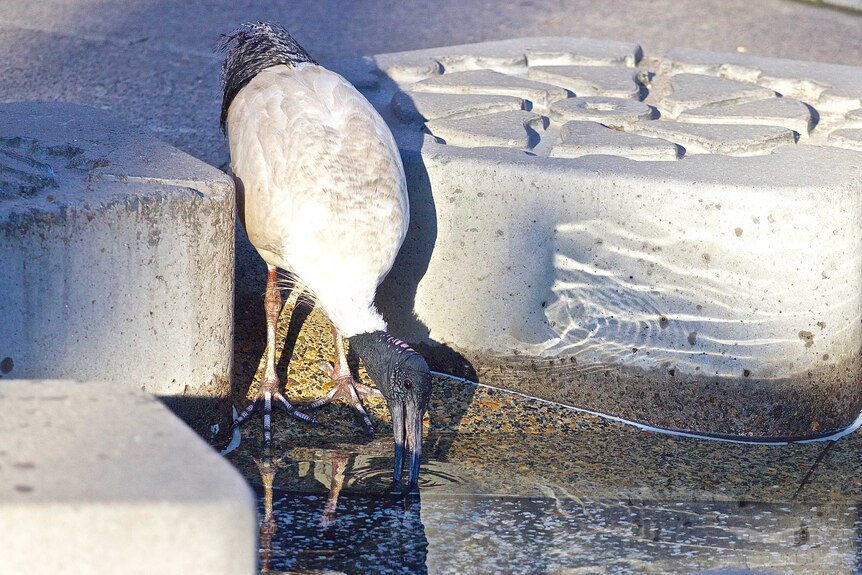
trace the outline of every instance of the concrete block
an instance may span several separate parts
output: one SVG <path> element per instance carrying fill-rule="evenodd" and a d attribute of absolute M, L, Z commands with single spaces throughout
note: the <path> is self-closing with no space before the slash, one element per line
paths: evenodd
<path fill-rule="evenodd" d="M 862 108 L 850 111 L 846 115 L 845 120 L 847 128 L 851 128 L 862 127 Z"/>
<path fill-rule="evenodd" d="M 524 106 L 524 99 L 510 96 L 441 94 L 414 92 L 408 93 L 398 91 L 393 95 L 392 108 L 394 112 L 402 122 L 408 123 L 422 121 L 442 119 L 456 119 L 506 111 L 522 110 Z"/>
<path fill-rule="evenodd" d="M 0 105 L 0 260 L 4 269 L 0 276 L 0 377 L 107 380 L 119 389 L 138 388 L 166 398 L 172 407 L 203 434 L 230 421 L 234 223 L 233 183 L 223 173 L 168 145 L 141 135 L 100 110 L 68 104 L 23 103 Z"/>
<path fill-rule="evenodd" d="M 607 66 L 533 66 L 528 69 L 528 76 L 532 79 L 561 86 L 569 90 L 576 96 L 600 96 L 639 99 L 640 91 L 639 70 L 634 68 Z"/>
<path fill-rule="evenodd" d="M 553 147 L 549 155 L 556 158 L 574 158 L 591 155 L 609 155 L 644 161 L 661 161 L 676 160 L 679 154 L 677 145 L 663 139 L 636 135 L 609 128 L 601 124 L 594 122 L 570 121 L 561 126 L 559 140 Z"/>
<path fill-rule="evenodd" d="M 255 574 L 257 558 L 255 500 L 252 492 L 237 471 L 153 397 L 135 389 L 108 384 L 55 381 L 3 380 L 0 384 L 0 522 L 0 572 L 12 574 L 80 575 L 137 574 Z"/>
<path fill-rule="evenodd" d="M 453 94 L 478 94 L 505 95 L 522 98 L 529 101 L 536 110 L 547 110 L 552 102 L 567 98 L 568 91 L 559 87 L 505 74 L 491 70 L 471 70 L 473 71 L 457 72 L 433 77 L 422 80 L 413 85 L 413 91 L 422 92 Z"/>
<path fill-rule="evenodd" d="M 697 124 L 667 121 L 642 123 L 632 126 L 632 131 L 645 136 L 654 136 L 674 143 L 684 148 L 687 155 L 705 153 L 743 156 L 760 155 L 770 153 L 781 146 L 795 143 L 796 136 L 792 130 L 778 126 L 764 125 L 712 124 Z"/>
<path fill-rule="evenodd" d="M 538 396 L 666 428 L 732 436 L 802 438 L 826 434 L 850 424 L 862 408 L 860 377 L 862 341 L 862 153 L 837 146 L 853 147 L 862 95 L 862 68 L 683 50 L 641 63 L 639 47 L 557 39 L 523 39 L 373 57 L 380 67 L 455 54 L 476 67 L 498 55 L 514 63 L 508 68 L 450 72 L 444 65 L 438 75 L 411 83 L 381 76 L 379 88 L 365 92 L 392 126 L 401 147 L 411 191 L 411 228 L 395 266 L 379 291 L 379 304 L 393 331 L 421 347 L 436 368 Z M 487 144 L 508 129 L 474 102 L 469 122 L 460 121 L 458 140 L 435 140 L 434 121 L 402 123 L 392 105 L 396 91 L 400 108 L 417 91 L 439 95 L 517 96 L 525 109 L 548 119 L 529 147 Z M 582 110 L 577 98 L 561 98 L 549 85 L 574 92 L 568 78 L 530 71 L 534 67 L 586 65 L 618 67 L 613 77 L 650 78 L 639 98 L 609 100 L 616 105 L 662 108 L 683 120 L 636 113 L 628 122 L 556 115 L 554 110 Z M 650 159 L 646 135 L 660 147 Z M 620 57 L 599 63 L 601 50 Z M 523 53 L 527 66 L 514 64 Z"/>
<path fill-rule="evenodd" d="M 787 97 L 798 99 L 811 105 L 820 112 L 825 114 L 842 113 L 862 107 L 862 79 L 859 74 L 859 68 L 854 66 L 797 61 L 754 56 L 746 54 L 725 54 L 693 49 L 674 48 L 668 51 L 660 66 L 665 74 L 692 73 L 701 74 L 746 82 L 773 90 Z"/>
<path fill-rule="evenodd" d="M 575 97 L 552 103 L 550 115 L 554 120 L 563 123 L 570 121 L 588 121 L 597 122 L 612 128 L 624 129 L 654 118 L 656 115 L 651 107 L 641 102 L 622 98 L 600 97 Z"/>
<path fill-rule="evenodd" d="M 829 136 L 828 142 L 835 146 L 860 151 L 862 151 L 862 129 L 855 128 L 857 129 L 841 129 L 833 131 Z"/>
<path fill-rule="evenodd" d="M 698 74 L 688 74 L 684 73 L 676 75 L 669 79 L 669 86 L 667 92 L 658 102 L 658 106 L 662 114 L 671 118 L 676 118 L 684 111 L 718 103 L 728 104 L 749 102 L 774 97 L 776 92 L 750 83 Z"/>
<path fill-rule="evenodd" d="M 768 98 L 744 103 L 724 105 L 711 105 L 683 111 L 676 119 L 680 122 L 685 122 L 707 124 L 733 124 L 779 126 L 791 129 L 803 138 L 807 137 L 814 124 L 810 108 L 801 102 L 788 97 L 781 98 Z"/>
<path fill-rule="evenodd" d="M 426 122 L 425 127 L 431 134 L 449 144 L 467 148 L 486 146 L 508 147 L 527 150 L 540 140 L 537 133 L 545 128 L 545 119 L 537 114 L 521 110 L 500 112 L 467 118 L 443 119 Z"/>

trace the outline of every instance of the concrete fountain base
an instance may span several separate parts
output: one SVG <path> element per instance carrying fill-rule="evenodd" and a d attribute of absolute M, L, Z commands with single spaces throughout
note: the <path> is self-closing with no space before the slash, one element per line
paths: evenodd
<path fill-rule="evenodd" d="M 393 331 L 423 348 L 438 369 L 519 391 L 664 427 L 731 436 L 812 437 L 848 426 L 862 407 L 859 363 L 862 346 L 862 68 L 673 49 L 663 58 L 644 59 L 638 45 L 567 38 L 535 38 L 398 53 L 342 63 L 339 69 L 362 89 L 389 121 L 401 146 L 411 190 L 411 227 L 406 243 L 378 298 Z"/>

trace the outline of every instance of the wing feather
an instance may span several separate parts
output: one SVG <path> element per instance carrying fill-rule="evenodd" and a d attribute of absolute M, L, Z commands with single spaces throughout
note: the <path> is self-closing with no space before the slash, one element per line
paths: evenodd
<path fill-rule="evenodd" d="M 406 183 L 398 149 L 385 122 L 361 94 L 342 77 L 319 66 L 311 65 L 295 68 L 276 66 L 262 71 L 238 95 L 230 107 L 227 124 L 231 150 L 231 168 L 244 187 L 244 222 L 250 239 L 269 263 L 293 272 L 317 297 L 335 324 L 350 322 L 351 315 L 363 319 L 364 309 L 372 308 L 375 289 L 391 268 L 406 233 L 409 217 Z"/>

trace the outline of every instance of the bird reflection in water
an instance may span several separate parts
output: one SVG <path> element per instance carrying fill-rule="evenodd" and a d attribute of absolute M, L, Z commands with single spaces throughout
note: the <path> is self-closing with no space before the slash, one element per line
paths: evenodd
<path fill-rule="evenodd" d="M 288 571 L 298 573 L 342 573 L 425 574 L 428 543 L 421 517 L 421 501 L 418 492 L 403 493 L 399 490 L 382 493 L 341 493 L 353 454 L 340 450 L 329 451 L 331 471 L 328 495 L 296 493 L 274 488 L 276 472 L 286 466 L 286 457 L 273 458 L 267 448 L 260 459 L 255 458 L 263 489 L 263 514 L 260 526 L 261 574 Z"/>
<path fill-rule="evenodd" d="M 269 573 L 273 549 L 273 540 L 277 531 L 277 525 L 273 510 L 273 483 L 277 469 L 281 466 L 286 456 L 272 458 L 269 449 L 265 449 L 263 457 L 259 459 L 253 458 L 260 473 L 264 495 L 264 514 L 261 520 L 259 532 L 261 567 L 261 573 Z"/>

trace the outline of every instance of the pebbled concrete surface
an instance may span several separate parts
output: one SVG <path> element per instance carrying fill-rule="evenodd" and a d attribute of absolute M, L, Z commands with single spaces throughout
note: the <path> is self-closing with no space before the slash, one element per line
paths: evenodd
<path fill-rule="evenodd" d="M 356 565 L 373 565 L 382 573 L 484 573 L 503 565 L 523 565 L 517 572 L 542 573 L 582 568 L 585 572 L 642 573 L 757 572 L 848 574 L 857 572 L 860 484 L 859 433 L 828 443 L 784 445 L 744 445 L 654 434 L 542 401 L 449 379 L 435 377 L 421 481 L 421 499 L 406 501 L 388 496 L 392 446 L 385 420 L 377 420 L 380 435 L 368 439 L 343 405 L 325 409 L 322 427 L 310 428 L 285 416 L 274 418 L 276 457 L 261 465 L 259 425 L 244 430 L 245 442 L 228 456 L 258 492 L 261 515 L 271 518 L 261 526 L 261 558 L 273 571 L 287 567 L 300 572 L 349 571 Z M 291 367 L 301 382 L 290 389 L 296 398 L 313 397 L 326 386 L 307 382 L 308 369 L 301 369 L 312 329 L 325 330 L 325 320 L 314 310 L 300 333 Z M 372 418 L 386 418 L 385 407 L 374 403 Z M 339 543 L 348 533 L 353 534 L 350 547 Z"/>
<path fill-rule="evenodd" d="M 544 573 L 579 568 L 585 572 L 644 573 L 749 572 L 848 575 L 858 570 L 859 501 L 862 496 L 862 470 L 857 456 L 862 438 L 857 432 L 832 443 L 745 445 L 650 433 L 558 405 L 449 378 L 435 377 L 426 433 L 420 501 L 388 496 L 393 446 L 385 403 L 378 398 L 364 401 L 379 432 L 371 439 L 346 405 L 328 406 L 316 414 L 323 424 L 311 427 L 278 412 L 273 418 L 274 446 L 272 459 L 261 458 L 261 421 L 244 426 L 242 446 L 227 457 L 256 489 L 261 517 L 261 565 L 300 572 L 346 572 L 369 565 L 382 573 L 488 573 L 502 565 L 523 565 L 517 572 Z M 282 314 L 278 336 L 287 343 L 278 368 L 295 378 L 287 389 L 288 397 L 300 403 L 322 395 L 330 384 L 314 364 L 334 358 L 325 315 L 300 303 L 294 292 Z M 242 367 L 250 379 L 259 363 L 254 361 Z"/>

